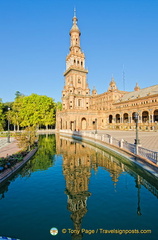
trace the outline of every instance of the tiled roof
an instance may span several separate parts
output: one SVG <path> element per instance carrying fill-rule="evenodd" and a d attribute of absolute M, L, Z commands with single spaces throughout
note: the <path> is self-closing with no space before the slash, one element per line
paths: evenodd
<path fill-rule="evenodd" d="M 117 103 L 121 102 L 134 100 L 136 99 L 145 97 L 150 95 L 151 96 L 157 94 L 158 94 L 158 85 L 156 85 L 142 89 L 138 90 L 139 91 L 134 91 L 127 93 L 116 102 Z"/>

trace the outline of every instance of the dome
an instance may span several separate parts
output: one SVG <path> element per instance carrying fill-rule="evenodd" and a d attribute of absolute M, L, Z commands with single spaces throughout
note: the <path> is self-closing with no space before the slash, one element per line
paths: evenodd
<path fill-rule="evenodd" d="M 73 21 L 73 25 L 70 31 L 70 35 L 72 32 L 79 32 L 77 33 L 81 34 L 79 28 L 78 29 L 77 22 L 78 20 L 76 16 L 74 16 L 72 20 Z"/>

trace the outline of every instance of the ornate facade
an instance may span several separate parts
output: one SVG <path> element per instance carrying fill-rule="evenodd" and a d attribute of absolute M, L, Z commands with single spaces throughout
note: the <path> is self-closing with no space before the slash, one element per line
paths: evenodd
<path fill-rule="evenodd" d="M 66 70 L 64 74 L 65 80 L 65 85 L 62 94 L 62 111 L 57 112 L 56 130 L 64 129 L 79 130 L 114 129 L 129 130 L 135 128 L 135 123 L 134 116 L 136 111 L 139 115 L 139 130 L 158 130 L 158 85 L 153 86 L 142 89 L 136 84 L 134 91 L 130 92 L 122 91 L 117 88 L 114 78 L 112 78 L 107 91 L 101 94 L 97 94 L 97 90 L 93 89 L 91 94 L 87 80 L 87 75 L 88 71 L 85 67 L 85 56 L 80 47 L 80 37 L 81 33 L 78 27 L 76 14 L 74 14 L 72 27 L 70 31 L 70 51 L 66 59 Z"/>

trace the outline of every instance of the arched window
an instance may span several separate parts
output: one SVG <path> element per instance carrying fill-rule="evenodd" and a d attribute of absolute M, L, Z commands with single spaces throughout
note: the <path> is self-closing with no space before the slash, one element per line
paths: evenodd
<path fill-rule="evenodd" d="M 149 121 L 149 115 L 148 111 L 143 111 L 142 114 L 142 122 L 145 123 Z"/>
<path fill-rule="evenodd" d="M 78 105 L 80 108 L 81 105 L 81 101 L 83 100 L 79 99 L 78 100 Z"/>
<path fill-rule="evenodd" d="M 111 115 L 109 115 L 109 123 L 112 123 L 113 116 Z"/>
<path fill-rule="evenodd" d="M 128 123 L 128 114 L 126 113 L 124 113 L 123 117 L 123 121 L 124 123 Z"/>
<path fill-rule="evenodd" d="M 134 123 L 135 120 L 135 113 L 137 112 L 133 112 L 132 115 L 132 119 Z"/>
<path fill-rule="evenodd" d="M 82 118 L 81 120 L 81 124 L 82 130 L 85 130 L 86 129 L 87 121 L 86 123 L 86 118 Z"/>
<path fill-rule="evenodd" d="M 116 123 L 120 123 L 120 114 L 116 114 Z"/>
<path fill-rule="evenodd" d="M 158 109 L 154 111 L 154 122 L 158 122 Z"/>

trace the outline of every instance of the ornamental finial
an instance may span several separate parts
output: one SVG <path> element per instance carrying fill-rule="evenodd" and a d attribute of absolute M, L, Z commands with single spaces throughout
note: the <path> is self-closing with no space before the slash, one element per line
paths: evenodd
<path fill-rule="evenodd" d="M 76 17 L 76 8 L 74 6 L 74 17 Z"/>

